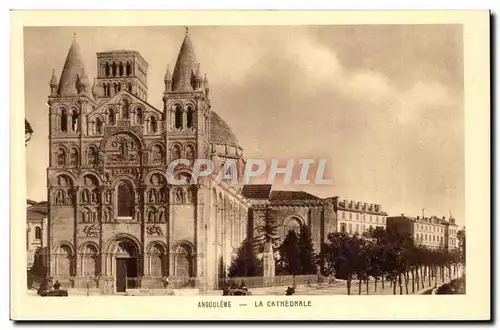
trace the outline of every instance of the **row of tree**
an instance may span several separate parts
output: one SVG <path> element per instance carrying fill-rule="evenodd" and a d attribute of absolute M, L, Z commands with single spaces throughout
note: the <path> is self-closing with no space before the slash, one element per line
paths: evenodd
<path fill-rule="evenodd" d="M 399 294 L 409 293 L 411 284 L 411 292 L 437 284 L 439 277 L 443 283 L 446 275 L 450 278 L 458 273 L 458 266 L 465 263 L 465 251 L 432 250 L 416 245 L 410 235 L 379 227 L 371 232 L 360 235 L 350 235 L 340 232 L 330 233 L 323 247 L 321 256 L 315 253 L 310 233 L 307 226 L 301 227 L 298 233 L 290 229 L 284 240 L 279 244 L 279 237 L 276 233 L 276 226 L 271 222 L 267 222 L 262 225 L 260 233 L 252 242 L 244 241 L 229 269 L 228 277 L 243 277 L 262 276 L 262 264 L 258 254 L 263 251 L 263 244 L 270 244 L 275 247 L 276 275 L 300 275 L 321 273 L 326 276 L 331 275 L 346 281 L 347 293 L 351 294 L 352 281 L 358 280 L 358 294 L 362 292 L 362 283 L 366 283 L 366 291 L 368 295 L 370 281 L 374 281 L 374 291 L 380 283 L 383 290 L 387 281 L 391 287 L 395 295 L 399 286 Z"/>
<path fill-rule="evenodd" d="M 344 233 L 330 233 L 324 248 L 324 254 L 326 265 L 324 272 L 346 280 L 348 294 L 350 294 L 353 279 L 358 281 L 358 291 L 361 295 L 362 283 L 366 283 L 367 294 L 369 294 L 369 281 L 375 281 L 375 292 L 380 281 L 383 289 L 385 281 L 389 281 L 394 295 L 399 287 L 399 293 L 403 295 L 403 285 L 405 294 L 410 292 L 409 284 L 413 293 L 421 288 L 437 285 L 439 278 L 443 283 L 446 276 L 450 278 L 458 274 L 459 265 L 464 263 L 463 254 L 457 250 L 431 249 L 416 245 L 411 236 L 382 228 L 378 226 L 373 232 L 368 234 L 351 236 Z"/>

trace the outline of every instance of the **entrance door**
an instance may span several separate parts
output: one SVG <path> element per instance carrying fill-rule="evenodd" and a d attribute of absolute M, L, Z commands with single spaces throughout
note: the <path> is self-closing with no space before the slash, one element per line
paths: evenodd
<path fill-rule="evenodd" d="M 128 258 L 116 258 L 116 291 L 119 292 L 126 292 L 127 270 L 127 264 Z"/>
<path fill-rule="evenodd" d="M 127 271 L 126 273 L 127 277 L 127 288 L 133 289 L 138 287 L 138 259 L 136 258 L 128 258 L 127 261 L 126 265 Z"/>

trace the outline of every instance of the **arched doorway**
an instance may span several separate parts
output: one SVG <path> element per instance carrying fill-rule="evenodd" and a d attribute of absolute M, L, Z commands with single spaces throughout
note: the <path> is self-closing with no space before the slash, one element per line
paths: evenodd
<path fill-rule="evenodd" d="M 124 234 L 122 235 L 118 235 L 107 243 L 107 253 L 106 272 L 114 277 L 116 292 L 126 292 L 127 289 L 139 288 L 140 265 L 139 267 L 139 245 L 137 239 Z"/>

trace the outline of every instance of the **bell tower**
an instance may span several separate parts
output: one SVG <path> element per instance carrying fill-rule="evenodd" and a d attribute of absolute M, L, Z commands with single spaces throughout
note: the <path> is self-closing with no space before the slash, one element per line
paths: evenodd
<path fill-rule="evenodd" d="M 122 90 L 126 90 L 147 102 L 148 91 L 147 82 L 148 64 L 144 59 L 137 51 L 121 50 L 115 50 L 108 52 L 101 52 L 97 53 L 98 71 L 97 77 L 94 82 L 94 86 L 92 92 L 97 100 L 109 98 L 117 94 Z"/>
<path fill-rule="evenodd" d="M 163 98 L 166 133 L 167 156 L 168 162 L 181 158 L 192 160 L 199 158 L 207 158 L 209 154 L 210 104 L 209 95 L 208 80 L 201 75 L 200 66 L 196 59 L 195 53 L 186 27 L 186 33 L 172 74 L 168 66 L 164 79 L 165 87 Z"/>

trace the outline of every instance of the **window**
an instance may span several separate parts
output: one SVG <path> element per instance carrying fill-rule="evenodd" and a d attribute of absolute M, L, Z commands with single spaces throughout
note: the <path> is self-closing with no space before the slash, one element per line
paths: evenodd
<path fill-rule="evenodd" d="M 120 63 L 119 66 L 119 75 L 122 76 L 123 76 L 124 72 L 124 67 L 122 63 Z"/>
<path fill-rule="evenodd" d="M 71 127 L 72 131 L 76 132 L 77 131 L 78 119 L 78 113 L 76 109 L 74 111 L 73 109 L 71 120 L 72 125 Z"/>
<path fill-rule="evenodd" d="M 110 76 L 111 68 L 111 67 L 107 62 L 105 65 L 105 76 L 108 76 L 106 77 Z"/>
<path fill-rule="evenodd" d="M 60 121 L 61 119 L 60 125 L 61 131 L 66 132 L 67 132 L 68 119 L 68 115 L 66 110 L 64 108 L 61 112 L 61 116 Z"/>
<path fill-rule="evenodd" d="M 175 109 L 175 128 L 180 129 L 182 129 L 183 125 L 182 124 L 182 111 L 180 106 L 176 106 Z"/>
<path fill-rule="evenodd" d="M 115 114 L 113 109 L 109 109 L 108 112 L 108 124 L 111 125 L 115 125 Z"/>
<path fill-rule="evenodd" d="M 342 212 L 342 218 L 345 219 L 345 212 Z"/>
<path fill-rule="evenodd" d="M 127 63 L 126 66 L 126 70 L 127 76 L 133 75 L 132 74 L 132 65 L 129 63 Z"/>
<path fill-rule="evenodd" d="M 187 116 L 187 126 L 188 128 L 192 128 L 193 126 L 193 111 L 191 107 L 188 107 Z"/>
<path fill-rule="evenodd" d="M 114 64 L 113 62 L 111 66 L 112 72 L 112 76 L 116 76 L 116 72 L 117 70 L 115 62 Z M 115 86 L 116 88 L 116 85 Z"/>
<path fill-rule="evenodd" d="M 136 110 L 136 124 L 138 125 L 142 125 L 143 123 L 143 113 L 142 109 L 138 108 Z"/>
<path fill-rule="evenodd" d="M 42 239 L 42 231 L 40 227 L 38 226 L 36 226 L 35 229 L 35 239 L 40 240 Z"/>
<path fill-rule="evenodd" d="M 100 118 L 98 117 L 97 116 L 95 123 L 96 130 L 96 134 L 98 134 L 98 135 L 102 134 L 102 122 Z"/>
<path fill-rule="evenodd" d="M 344 233 L 346 232 L 346 223 L 342 222 L 341 223 L 341 232 Z"/>
<path fill-rule="evenodd" d="M 352 225 L 353 224 L 349 223 L 349 234 L 353 233 L 352 232 Z"/>
<path fill-rule="evenodd" d="M 356 224 L 356 227 L 355 232 L 358 233 L 359 233 L 359 224 Z"/>
<path fill-rule="evenodd" d="M 352 220 L 352 213 L 349 213 L 349 220 Z"/>
<path fill-rule="evenodd" d="M 157 122 L 156 117 L 152 116 L 150 118 L 150 130 L 152 133 L 156 133 L 157 131 Z"/>
<path fill-rule="evenodd" d="M 132 217 L 134 210 L 134 203 L 135 201 L 133 188 L 129 182 L 122 182 L 118 187 L 118 217 Z"/>

